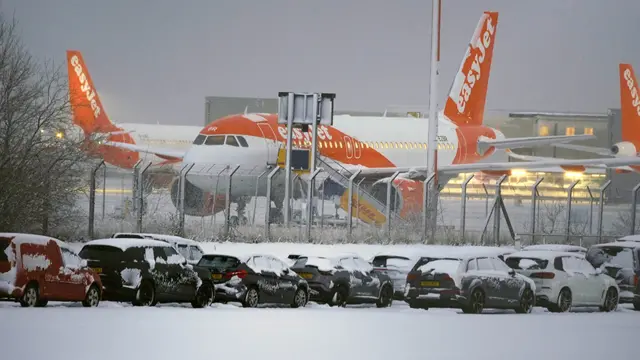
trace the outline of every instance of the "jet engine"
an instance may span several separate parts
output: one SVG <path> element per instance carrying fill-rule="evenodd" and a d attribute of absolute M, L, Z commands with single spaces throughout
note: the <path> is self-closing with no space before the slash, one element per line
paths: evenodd
<path fill-rule="evenodd" d="M 185 196 L 184 209 L 186 215 L 195 216 L 208 216 L 223 210 L 225 205 L 225 194 L 218 194 L 218 195 L 214 202 L 214 195 L 204 191 L 194 185 L 187 180 L 185 186 Z M 179 178 L 176 177 L 172 182 L 170 186 L 171 190 L 171 200 L 177 210 L 179 207 Z"/>
<path fill-rule="evenodd" d="M 404 178 L 396 178 L 393 182 L 391 189 L 391 202 L 390 207 L 393 212 L 398 211 L 401 217 L 405 217 L 420 213 L 422 211 L 423 187 L 423 182 Z M 386 205 L 387 201 L 387 184 L 390 178 L 384 178 L 375 182 L 372 186 L 370 192 L 372 196 L 376 198 L 381 204 Z"/>
<path fill-rule="evenodd" d="M 629 156 L 636 156 L 637 152 L 636 146 L 633 143 L 625 141 L 626 142 L 620 142 L 615 144 L 611 147 L 611 151 L 613 155 L 622 157 Z"/>

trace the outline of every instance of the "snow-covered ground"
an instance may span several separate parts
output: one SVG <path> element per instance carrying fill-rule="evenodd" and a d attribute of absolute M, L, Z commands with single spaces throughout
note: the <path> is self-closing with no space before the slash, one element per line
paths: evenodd
<path fill-rule="evenodd" d="M 0 303 L 0 317 L 2 324 L 0 347 L 3 359 L 41 359 L 62 360 L 86 358 L 105 360 L 136 358 L 167 359 L 243 358 L 248 359 L 394 359 L 493 359 L 511 358 L 521 360 L 574 359 L 588 360 L 615 359 L 638 359 L 635 341 L 640 330 L 640 313 L 625 309 L 610 313 L 580 313 L 553 314 L 537 309 L 532 314 L 518 315 L 509 311 L 490 312 L 480 315 L 468 315 L 449 309 L 416 310 L 399 303 L 390 308 L 361 307 L 333 308 L 311 304 L 302 309 L 276 308 L 245 309 L 234 305 L 217 305 L 204 309 L 192 309 L 188 306 L 166 305 L 153 308 L 135 308 L 125 305 L 103 302 L 99 308 L 83 308 L 78 305 L 53 304 L 43 309 L 33 308 L 25 309 Z"/>

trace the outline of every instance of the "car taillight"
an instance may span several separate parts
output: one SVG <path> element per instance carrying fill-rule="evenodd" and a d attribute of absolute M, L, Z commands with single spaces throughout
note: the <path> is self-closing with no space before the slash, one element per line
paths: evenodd
<path fill-rule="evenodd" d="M 453 279 L 449 276 L 451 275 L 445 274 L 444 275 L 442 278 L 442 280 L 447 281 L 453 281 Z"/>
<path fill-rule="evenodd" d="M 638 274 L 635 274 L 634 277 L 634 286 L 637 287 L 640 281 Z"/>
<path fill-rule="evenodd" d="M 241 270 L 239 271 L 225 273 L 224 277 L 227 278 L 231 278 L 235 276 L 236 276 L 241 279 L 242 279 L 248 275 L 246 274 L 248 274 L 246 270 Z"/>
<path fill-rule="evenodd" d="M 415 280 L 418 278 L 418 274 L 416 273 L 409 273 L 407 276 L 406 280 L 407 282 Z"/>
<path fill-rule="evenodd" d="M 551 272 L 536 272 L 538 273 L 533 273 L 529 276 L 530 278 L 549 279 L 554 279 L 555 277 L 555 273 Z"/>

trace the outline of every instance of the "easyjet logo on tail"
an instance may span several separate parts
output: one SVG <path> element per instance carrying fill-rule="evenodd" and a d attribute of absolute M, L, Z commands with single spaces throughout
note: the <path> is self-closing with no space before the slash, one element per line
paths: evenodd
<path fill-rule="evenodd" d="M 91 86 L 86 75 L 77 55 L 73 55 L 70 60 L 71 64 L 74 68 L 77 78 L 80 84 L 81 91 L 85 94 L 86 98 L 89 102 L 95 118 L 99 118 L 98 117 L 101 113 L 101 109 L 97 102 L 95 90 Z"/>
<path fill-rule="evenodd" d="M 495 25 L 491 16 L 487 16 L 482 31 L 476 39 L 475 44 L 470 44 L 471 48 L 470 55 L 474 57 L 470 67 L 467 72 L 456 102 L 459 113 L 464 113 L 466 106 L 476 82 L 483 76 L 481 66 L 484 63 L 487 51 L 493 44 L 492 40 L 495 32 Z"/>
<path fill-rule="evenodd" d="M 627 83 L 627 86 L 630 92 L 632 106 L 636 108 L 636 111 L 639 117 L 640 115 L 640 95 L 638 92 L 637 86 L 635 84 L 635 80 L 629 68 L 624 70 L 623 76 Z"/>

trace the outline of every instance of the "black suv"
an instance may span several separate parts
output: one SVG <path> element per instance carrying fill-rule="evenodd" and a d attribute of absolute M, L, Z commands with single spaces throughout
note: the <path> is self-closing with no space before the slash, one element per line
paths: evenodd
<path fill-rule="evenodd" d="M 215 284 L 216 292 L 215 300 L 221 302 L 241 302 L 244 307 L 255 307 L 261 303 L 273 303 L 290 305 L 295 308 L 306 306 L 308 299 L 308 286 L 307 282 L 280 260 L 270 255 L 255 255 L 244 258 L 239 258 L 234 256 L 214 254 L 206 254 L 200 260 L 197 266 L 208 269 L 212 280 Z"/>
<path fill-rule="evenodd" d="M 628 303 L 633 305 L 635 310 L 640 310 L 640 242 L 633 236 L 628 236 L 620 239 L 614 242 L 599 244 L 590 247 L 586 255 L 586 259 L 596 268 L 600 268 L 611 277 L 615 279 L 620 289 L 619 302 L 621 304 Z"/>
<path fill-rule="evenodd" d="M 85 244 L 79 254 L 95 272 L 99 274 L 103 285 L 103 300 L 130 302 L 135 306 L 152 306 L 164 302 L 190 302 L 194 308 L 200 308 L 208 306 L 213 302 L 214 294 L 214 287 L 208 270 L 187 264 L 186 259 L 181 255 L 168 243 L 156 240 L 144 239 L 113 238 L 91 241 Z"/>
<path fill-rule="evenodd" d="M 389 276 L 382 273 L 377 273 L 369 262 L 355 255 L 346 255 L 333 258 L 300 256 L 291 268 L 309 283 L 310 291 L 310 300 L 320 303 L 326 303 L 330 305 L 344 306 L 348 304 L 376 303 L 377 307 L 386 307 L 391 306 L 393 299 L 393 284 Z"/>

